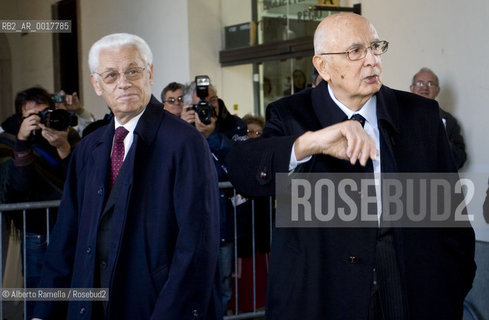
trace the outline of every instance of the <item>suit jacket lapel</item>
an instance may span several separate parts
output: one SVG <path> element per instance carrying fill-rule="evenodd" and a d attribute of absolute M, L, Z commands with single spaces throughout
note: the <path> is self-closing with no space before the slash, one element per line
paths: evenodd
<path fill-rule="evenodd" d="M 97 201 L 96 206 L 96 212 L 99 221 L 103 208 L 103 207 L 109 191 L 108 184 L 108 175 L 110 168 L 110 156 L 114 131 L 114 122 L 112 120 L 100 136 L 96 145 L 92 152 L 90 160 L 89 168 L 94 168 L 93 172 L 90 173 L 91 177 L 90 181 L 88 185 L 93 188 L 97 188 L 99 196 L 93 199 Z"/>
<path fill-rule="evenodd" d="M 165 117 L 165 111 L 161 107 L 156 98 L 153 95 L 144 113 L 140 119 L 135 129 L 134 134 L 140 137 L 144 145 L 150 145 L 154 142 L 155 137 L 161 123 L 161 118 Z"/>
<path fill-rule="evenodd" d="M 328 90 L 327 83 L 324 81 L 322 81 L 319 86 L 313 89 L 311 94 L 312 104 L 316 116 L 319 121 L 322 129 L 323 128 L 346 120 L 346 116 L 344 112 L 337 106 L 330 96 Z"/>
<path fill-rule="evenodd" d="M 120 172 L 115 184 L 106 203 L 102 216 L 108 212 L 113 206 L 115 210 L 122 212 L 124 222 L 127 211 L 127 206 L 129 202 L 130 192 L 132 186 L 136 160 L 137 162 L 136 152 L 138 148 L 144 149 L 146 145 L 151 145 L 156 135 L 160 122 L 160 117 L 162 117 L 164 113 L 162 108 L 155 104 L 156 99 L 152 96 L 149 104 L 138 122 L 134 131 L 134 139 L 131 147 L 127 154 Z M 112 145 L 112 136 L 110 141 L 109 156 Z M 114 126 L 112 125 L 111 133 L 113 137 Z M 105 174 L 108 175 L 108 168 Z"/>
<path fill-rule="evenodd" d="M 386 86 L 382 86 L 381 89 L 377 95 L 377 112 L 381 149 L 381 172 L 397 172 L 398 170 L 395 153 L 395 147 L 399 139 L 399 106 L 392 90 Z"/>

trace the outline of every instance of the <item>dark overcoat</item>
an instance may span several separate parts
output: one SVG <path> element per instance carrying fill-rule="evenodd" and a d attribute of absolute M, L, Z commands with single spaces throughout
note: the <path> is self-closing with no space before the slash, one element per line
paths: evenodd
<path fill-rule="evenodd" d="M 134 130 L 134 140 L 125 160 L 122 172 L 117 198 L 114 202 L 110 242 L 110 254 L 107 263 L 109 278 L 109 297 L 107 319 L 217 319 L 215 281 L 219 243 L 219 221 L 218 185 L 216 173 L 207 142 L 197 130 L 164 110 L 162 105 L 153 96 Z M 113 119 L 108 125 L 100 128 L 83 139 L 73 154 L 56 225 L 54 229 L 45 262 L 40 287 L 65 288 L 90 288 L 94 286 L 97 234 L 101 214 L 110 191 L 107 185 L 114 126 Z M 40 302 L 36 307 L 36 316 L 43 319 L 91 319 L 93 304 L 89 301 L 71 301 L 70 303 L 56 302 Z"/>
<path fill-rule="evenodd" d="M 267 298 L 267 319 L 279 320 L 296 319 L 312 320 L 323 319 L 368 319 L 376 254 L 377 228 L 274 228 Z M 401 279 L 401 290 L 406 307 L 408 319 L 416 320 L 429 319 L 461 319 L 464 298 L 471 286 L 475 271 L 474 254 L 474 234 L 471 227 L 441 229 L 395 228 L 393 237 Z M 227 158 L 231 181 L 238 191 L 248 196 L 263 196 L 274 192 L 275 172 L 288 172 L 291 152 L 295 139 L 307 131 L 314 131 L 346 120 L 346 116 L 337 106 L 328 93 L 327 84 L 323 81 L 318 87 L 300 92 L 273 103 L 267 108 L 267 121 L 263 137 L 234 147 Z M 440 119 L 437 102 L 383 86 L 377 94 L 377 113 L 381 142 L 381 172 L 457 172 L 454 163 L 444 128 Z M 300 172 L 352 172 L 352 167 L 349 162 L 322 155 L 314 155 L 312 159 L 296 168 Z"/>

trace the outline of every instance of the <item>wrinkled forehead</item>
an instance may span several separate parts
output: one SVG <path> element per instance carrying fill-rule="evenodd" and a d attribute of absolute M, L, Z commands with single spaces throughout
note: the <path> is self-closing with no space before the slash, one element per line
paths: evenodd
<path fill-rule="evenodd" d="M 325 23 L 321 27 L 324 33 L 324 45 L 330 50 L 345 50 L 353 45 L 367 45 L 375 40 L 379 40 L 379 37 L 375 28 L 366 18 L 355 14 L 336 14 L 326 18 L 323 22 Z"/>
<path fill-rule="evenodd" d="M 435 75 L 430 72 L 420 72 L 416 75 L 415 80 L 415 81 L 419 80 L 432 81 L 436 81 L 437 79 Z"/>
<path fill-rule="evenodd" d="M 144 62 L 141 55 L 138 50 L 136 46 L 125 46 L 121 47 L 111 48 L 102 49 L 99 54 L 99 69 L 104 70 L 117 70 L 121 68 L 125 68 L 135 66 L 139 66 L 144 67 Z"/>

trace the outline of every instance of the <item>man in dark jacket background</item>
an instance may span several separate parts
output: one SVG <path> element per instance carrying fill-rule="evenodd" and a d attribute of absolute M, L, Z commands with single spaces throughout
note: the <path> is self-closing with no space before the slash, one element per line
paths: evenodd
<path fill-rule="evenodd" d="M 456 118 L 450 113 L 440 108 L 440 116 L 445 126 L 446 132 L 452 149 L 452 153 L 458 169 L 461 169 L 465 163 L 467 158 L 464 139 L 461 133 L 461 128 Z M 410 86 L 410 91 L 414 93 L 429 99 L 436 99 L 440 91 L 440 86 L 438 77 L 430 68 L 423 67 L 413 76 L 412 83 Z"/>

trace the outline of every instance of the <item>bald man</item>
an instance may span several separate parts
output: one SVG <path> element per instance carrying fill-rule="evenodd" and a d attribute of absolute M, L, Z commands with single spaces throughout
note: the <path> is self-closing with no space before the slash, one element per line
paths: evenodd
<path fill-rule="evenodd" d="M 364 17 L 351 13 L 339 13 L 326 17 L 317 27 L 314 38 L 315 53 L 313 63 L 322 79 L 317 87 L 305 90 L 270 104 L 267 110 L 267 121 L 262 137 L 235 147 L 227 157 L 231 181 L 240 193 L 250 196 L 274 195 L 277 173 L 289 173 L 289 177 L 301 173 L 373 173 L 382 174 L 404 172 L 457 172 L 435 99 L 427 100 L 411 93 L 390 89 L 382 83 L 381 55 L 387 51 L 388 42 L 380 38 L 374 26 Z M 274 227 L 267 304 L 267 319 L 353 319 L 357 320 L 378 319 L 388 320 L 423 319 L 462 319 L 464 297 L 471 287 L 475 271 L 473 229 L 466 225 L 462 228 L 391 228 L 374 221 L 361 228 L 334 228 L 325 223 L 306 228 L 293 225 L 289 227 Z M 371 214 L 380 219 L 390 211 L 385 209 L 379 195 Z M 277 209 L 277 220 L 286 214 Z M 325 202 L 329 200 L 323 187 Z"/>
<path fill-rule="evenodd" d="M 440 116 L 443 120 L 451 147 L 458 170 L 462 168 L 467 158 L 464 139 L 461 133 L 461 129 L 456 118 L 448 112 L 440 108 Z M 436 74 L 430 68 L 423 67 L 414 75 L 410 87 L 411 92 L 430 99 L 436 99 L 440 91 L 439 80 Z"/>

